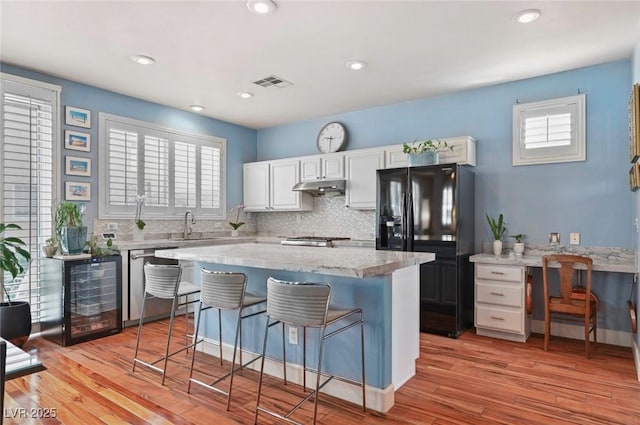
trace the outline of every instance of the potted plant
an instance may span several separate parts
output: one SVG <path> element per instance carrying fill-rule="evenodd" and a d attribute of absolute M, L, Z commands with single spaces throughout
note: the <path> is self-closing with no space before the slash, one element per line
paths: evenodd
<path fill-rule="evenodd" d="M 0 337 L 9 340 L 14 344 L 21 347 L 28 339 L 31 331 L 31 317 L 30 306 L 27 301 L 11 301 L 10 295 L 5 283 L 4 275 L 7 271 L 11 276 L 11 283 L 20 274 L 24 272 L 26 266 L 30 260 L 30 256 L 29 252 L 22 248 L 26 245 L 24 241 L 16 237 L 6 237 L 4 234 L 6 229 L 12 229 L 21 230 L 21 227 L 15 224 L 10 224 L 0 223 L 0 271 L 3 277 L 0 282 L 0 286 L 2 286 L 2 297 L 3 301 L 0 305 Z M 5 295 L 7 301 L 4 302 Z"/>
<path fill-rule="evenodd" d="M 42 250 L 45 256 L 45 257 L 50 258 L 54 256 L 56 254 L 58 247 L 57 239 L 55 235 L 45 241 L 45 245 L 42 246 Z"/>
<path fill-rule="evenodd" d="M 516 234 L 518 235 L 512 235 L 509 237 L 514 238 L 515 241 L 513 245 L 514 253 L 519 256 L 523 255 L 524 251 L 524 245 L 523 241 L 524 235 L 520 234 Z"/>
<path fill-rule="evenodd" d="M 502 243 L 501 239 L 504 234 L 507 230 L 504 224 L 503 214 L 499 214 L 498 221 L 486 214 L 487 220 L 494 238 L 493 245 L 493 252 L 495 256 L 500 256 L 502 252 Z"/>
<path fill-rule="evenodd" d="M 232 236 L 237 236 L 239 232 L 238 231 L 238 230 L 241 226 L 245 224 L 245 222 L 240 222 L 239 219 L 239 215 L 244 206 L 243 204 L 240 204 L 236 206 L 236 217 L 235 222 L 229 222 L 229 223 L 233 229 L 232 232 Z"/>
<path fill-rule="evenodd" d="M 453 146 L 449 146 L 446 141 L 434 140 L 436 141 L 430 140 L 414 141 L 411 144 L 403 143 L 403 152 L 408 154 L 408 162 L 409 166 L 414 166 L 438 164 L 439 162 L 439 152 L 448 150 L 453 151 Z"/>
<path fill-rule="evenodd" d="M 63 254 L 77 254 L 81 253 L 85 245 L 87 238 L 87 227 L 83 226 L 81 213 L 78 204 L 72 202 L 64 201 L 57 206 L 55 217 L 55 223 L 56 237 L 58 238 Z"/>

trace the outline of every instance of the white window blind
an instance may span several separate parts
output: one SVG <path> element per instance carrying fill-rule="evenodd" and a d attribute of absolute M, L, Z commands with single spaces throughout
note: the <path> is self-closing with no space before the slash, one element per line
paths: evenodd
<path fill-rule="evenodd" d="M 570 97 L 537 102 L 513 105 L 513 165 L 523 165 L 560 162 L 581 161 L 586 159 L 585 114 L 585 94 Z"/>
<path fill-rule="evenodd" d="M 26 244 L 32 259 L 25 271 L 12 282 L 9 274 L 3 276 L 7 290 L 12 300 L 23 300 L 31 303 L 32 319 L 37 327 L 42 315 L 41 294 L 41 256 L 40 247 L 52 234 L 52 204 L 57 191 L 56 166 L 57 162 L 59 99 L 60 87 L 8 75 L 2 74 L 0 113 L 1 118 L 0 131 L 0 162 L 2 166 L 0 173 L 0 183 L 2 194 L 0 198 L 0 220 L 6 223 L 14 223 L 21 226 L 23 230 L 9 230 L 4 234 L 21 238 Z M 1 299 L 7 298 L 3 293 Z"/>
<path fill-rule="evenodd" d="M 100 156 L 110 156 L 106 167 L 101 167 L 101 180 L 112 182 L 106 189 L 99 192 L 101 218 L 135 218 L 136 194 L 146 195 L 142 216 L 149 218 L 171 218 L 182 216 L 188 208 L 200 217 L 221 218 L 225 216 L 225 183 L 224 168 L 227 140 L 209 136 L 194 135 L 127 118 L 101 113 L 99 118 Z"/>

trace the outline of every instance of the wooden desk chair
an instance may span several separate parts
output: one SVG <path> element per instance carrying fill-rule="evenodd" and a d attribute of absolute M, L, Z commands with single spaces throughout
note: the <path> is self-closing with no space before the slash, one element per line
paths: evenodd
<path fill-rule="evenodd" d="M 586 357 L 590 359 L 590 333 L 593 332 L 595 342 L 597 345 L 597 316 L 598 302 L 591 290 L 592 258 L 575 255 L 550 255 L 542 257 L 545 307 L 545 328 L 544 351 L 548 350 L 550 334 L 551 313 L 557 313 L 584 318 L 585 346 Z M 560 283 L 560 294 L 551 294 L 549 282 L 549 263 L 556 262 L 560 263 L 559 275 Z M 574 268 L 575 264 L 583 264 L 586 268 L 586 287 L 581 287 L 580 271 Z M 574 285 L 574 271 L 578 271 L 578 284 Z"/>

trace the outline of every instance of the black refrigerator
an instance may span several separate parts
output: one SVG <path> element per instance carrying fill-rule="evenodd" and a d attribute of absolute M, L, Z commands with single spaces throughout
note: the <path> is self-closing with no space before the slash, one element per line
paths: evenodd
<path fill-rule="evenodd" d="M 437 260 L 420 265 L 420 328 L 422 332 L 434 333 L 456 338 L 473 324 L 474 287 L 473 282 L 473 270 L 469 258 L 474 247 L 474 172 L 471 166 L 455 164 L 441 164 L 426 166 L 377 170 L 376 248 L 380 250 L 391 250 L 425 252 L 434 252 Z"/>

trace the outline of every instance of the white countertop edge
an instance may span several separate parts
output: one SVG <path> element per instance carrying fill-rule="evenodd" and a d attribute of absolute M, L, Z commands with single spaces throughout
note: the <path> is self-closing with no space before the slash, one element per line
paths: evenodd
<path fill-rule="evenodd" d="M 242 244 L 227 245 L 223 247 L 202 247 L 182 248 L 167 250 L 156 250 L 156 256 L 187 261 L 191 261 L 298 272 L 306 272 L 349 277 L 362 278 L 391 274 L 396 270 L 435 260 L 435 253 L 424 253 L 389 251 L 378 251 L 372 248 L 350 247 L 336 247 L 332 248 L 312 247 L 291 247 L 274 244 L 264 244 L 248 243 Z"/>
<path fill-rule="evenodd" d="M 491 254 L 477 254 L 470 257 L 470 262 L 504 265 L 542 267 L 542 256 L 530 256 L 526 255 L 520 256 L 506 256 L 504 255 L 497 257 Z M 604 259 L 594 258 L 592 271 L 598 271 L 628 273 L 638 273 L 638 269 L 634 260 L 616 259 Z"/>

